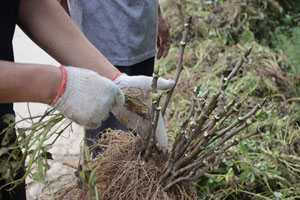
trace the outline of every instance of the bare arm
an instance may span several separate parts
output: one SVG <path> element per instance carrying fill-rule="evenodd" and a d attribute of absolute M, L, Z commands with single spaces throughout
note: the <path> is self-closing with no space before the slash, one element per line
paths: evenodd
<path fill-rule="evenodd" d="M 47 65 L 22 64 L 4 61 L 0 61 L 0 99 L 0 103 L 21 102 L 39 102 L 49 104 L 53 101 L 56 95 L 57 91 L 60 86 L 62 78 L 62 74 L 59 68 Z"/>
<path fill-rule="evenodd" d="M 48 53 L 62 64 L 67 65 L 83 67 L 95 71 L 101 75 L 110 79 L 119 72 L 94 46 L 90 43 L 75 25 L 57 1 L 53 0 L 21 0 L 18 18 L 18 24 L 30 38 Z"/>
<path fill-rule="evenodd" d="M 20 64 L 4 61 L 0 61 L 0 103 L 21 102 L 25 101 L 32 102 L 39 102 L 48 104 L 60 112 L 66 117 L 75 122 L 83 126 L 90 128 L 97 128 L 106 117 L 110 111 L 116 106 L 120 106 L 124 104 L 124 97 L 118 86 L 108 79 L 98 75 L 97 73 L 86 69 L 71 67 L 63 67 L 59 68 L 48 65 Z"/>

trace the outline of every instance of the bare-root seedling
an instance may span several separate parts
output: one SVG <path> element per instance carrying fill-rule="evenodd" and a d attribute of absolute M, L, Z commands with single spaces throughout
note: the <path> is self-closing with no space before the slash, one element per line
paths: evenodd
<path fill-rule="evenodd" d="M 237 98 L 223 102 L 226 96 L 226 89 L 233 77 L 237 75 L 244 62 L 247 62 L 247 57 L 251 52 L 252 48 L 245 52 L 230 73 L 224 78 L 218 91 L 211 96 L 207 93 L 200 96 L 199 87 L 195 88 L 193 97 L 191 100 L 190 106 L 186 112 L 186 117 L 182 122 L 175 139 L 170 149 L 166 150 L 161 149 L 156 145 L 155 138 L 155 132 L 159 115 L 160 112 L 165 113 L 183 68 L 182 61 L 185 46 L 191 21 L 190 16 L 185 25 L 185 29 L 181 43 L 180 54 L 175 79 L 175 86 L 167 92 L 165 100 L 161 109 L 160 101 L 164 97 L 163 93 L 159 93 L 156 87 L 159 76 L 157 68 L 154 72 L 152 86 L 152 104 L 149 110 L 152 130 L 146 139 L 121 131 L 110 131 L 99 141 L 98 145 L 106 149 L 104 153 L 96 160 L 91 162 L 92 168 L 88 170 L 86 180 L 94 180 L 90 186 L 79 184 L 76 190 L 70 191 L 68 187 L 60 194 L 68 200 L 73 194 L 78 198 L 91 199 L 95 197 L 99 199 L 196 199 L 196 192 L 194 188 L 194 183 L 207 173 L 214 171 L 215 167 L 228 160 L 234 159 L 237 155 L 228 151 L 232 147 L 262 131 L 264 126 L 259 126 L 254 128 L 250 128 L 257 119 L 256 116 L 266 101 L 266 99 L 254 106 L 248 112 L 244 113 L 240 109 L 243 105 L 244 99 Z M 87 188 L 96 188 L 93 193 L 88 193 Z M 81 169 L 88 167 L 81 167 Z"/>

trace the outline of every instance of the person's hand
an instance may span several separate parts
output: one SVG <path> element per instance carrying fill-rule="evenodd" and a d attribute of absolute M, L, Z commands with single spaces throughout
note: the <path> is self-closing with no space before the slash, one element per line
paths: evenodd
<path fill-rule="evenodd" d="M 152 81 L 152 77 L 142 76 L 128 76 L 125 74 L 121 74 L 114 79 L 114 82 L 121 88 L 124 93 L 129 95 L 136 96 L 136 94 L 140 94 L 138 96 L 145 104 L 148 108 L 149 112 L 151 109 L 151 93 L 152 89 L 151 86 Z M 151 128 L 150 113 L 151 112 L 146 113 L 146 116 L 142 116 L 130 108 L 125 106 L 124 106 L 113 109 L 113 113 L 119 121 L 129 128 L 135 131 L 144 138 L 150 134 Z M 155 139 L 162 148 L 166 148 L 168 144 L 168 139 L 165 128 L 163 119 L 160 113 L 156 131 Z M 157 84 L 157 90 L 165 90 L 169 89 L 174 86 L 174 80 L 167 80 L 159 77 Z M 141 88 L 139 90 L 134 88 Z"/>
<path fill-rule="evenodd" d="M 158 27 L 157 44 L 158 51 L 157 54 L 157 59 L 163 58 L 167 56 L 169 51 L 170 45 L 170 34 L 166 23 L 162 16 L 159 9 L 158 22 Z"/>
<path fill-rule="evenodd" d="M 59 111 L 66 117 L 75 122 L 87 128 L 96 128 L 100 126 L 102 121 L 108 117 L 108 113 L 115 107 L 122 106 L 124 103 L 125 99 L 123 94 L 116 84 L 115 84 L 110 80 L 97 74 L 97 73 L 90 70 L 81 68 L 73 67 L 61 67 L 63 74 L 63 80 L 60 88 L 55 99 L 52 104 L 53 107 Z"/>
<path fill-rule="evenodd" d="M 144 92 L 147 94 L 149 94 L 152 90 L 151 84 L 153 78 L 149 76 L 137 75 L 139 76 L 129 76 L 123 73 L 119 73 L 113 78 L 114 84 L 115 82 L 118 86 L 118 87 L 122 89 L 128 87 L 132 86 L 133 87 L 138 87 Z M 173 80 L 167 80 L 163 78 L 159 78 L 157 82 L 157 90 L 165 90 L 169 89 L 173 87 L 175 83 Z"/>

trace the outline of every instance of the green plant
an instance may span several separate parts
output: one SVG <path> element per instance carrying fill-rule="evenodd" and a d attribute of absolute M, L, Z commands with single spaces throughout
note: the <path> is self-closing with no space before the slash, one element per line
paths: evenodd
<path fill-rule="evenodd" d="M 287 56 L 289 62 L 292 68 L 292 72 L 296 75 L 300 76 L 300 56 L 299 58 L 300 52 L 300 27 L 290 28 L 285 28 L 281 27 L 276 31 L 276 35 L 274 38 L 274 42 L 275 48 L 277 51 L 282 53 Z"/>
<path fill-rule="evenodd" d="M 37 181 L 47 184 L 46 178 L 46 174 L 50 167 L 47 160 L 53 158 L 49 150 L 59 137 L 71 124 L 71 122 L 67 122 L 63 115 L 55 112 L 53 108 L 46 111 L 44 115 L 40 116 L 31 116 L 28 118 L 24 118 L 16 122 L 14 120 L 14 116 L 6 116 L 7 122 L 10 125 L 4 130 L 0 134 L 3 134 L 5 138 L 3 142 L 7 141 L 8 142 L 13 140 L 11 132 L 17 131 L 18 136 L 14 143 L 9 145 L 1 144 L 5 146 L 0 149 L 2 159 L 0 161 L 0 169 L 1 175 L 0 180 L 6 181 L 6 185 L 1 186 L 0 190 L 6 187 L 10 190 L 17 186 L 21 182 L 25 181 L 26 177 L 28 176 Z M 22 169 L 26 169 L 25 173 L 22 178 L 14 181 L 14 176 Z M 23 122 L 27 122 L 24 127 Z M 18 126 L 22 123 L 22 127 Z M 36 168 L 32 168 L 35 164 Z"/>

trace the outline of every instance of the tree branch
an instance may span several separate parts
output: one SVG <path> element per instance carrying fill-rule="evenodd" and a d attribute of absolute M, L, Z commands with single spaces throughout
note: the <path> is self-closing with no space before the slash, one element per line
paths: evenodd
<path fill-rule="evenodd" d="M 178 60 L 178 64 L 175 77 L 175 83 L 173 87 L 167 92 L 167 96 L 165 101 L 162 107 L 161 114 L 162 112 L 162 116 L 164 116 L 166 109 L 168 106 L 169 102 L 171 98 L 175 88 L 177 84 L 181 73 L 183 69 L 183 64 L 182 66 L 184 52 L 186 44 L 187 38 L 189 32 L 192 19 L 192 18 L 193 17 L 189 16 L 186 21 L 182 39 L 180 43 L 180 51 Z"/>

